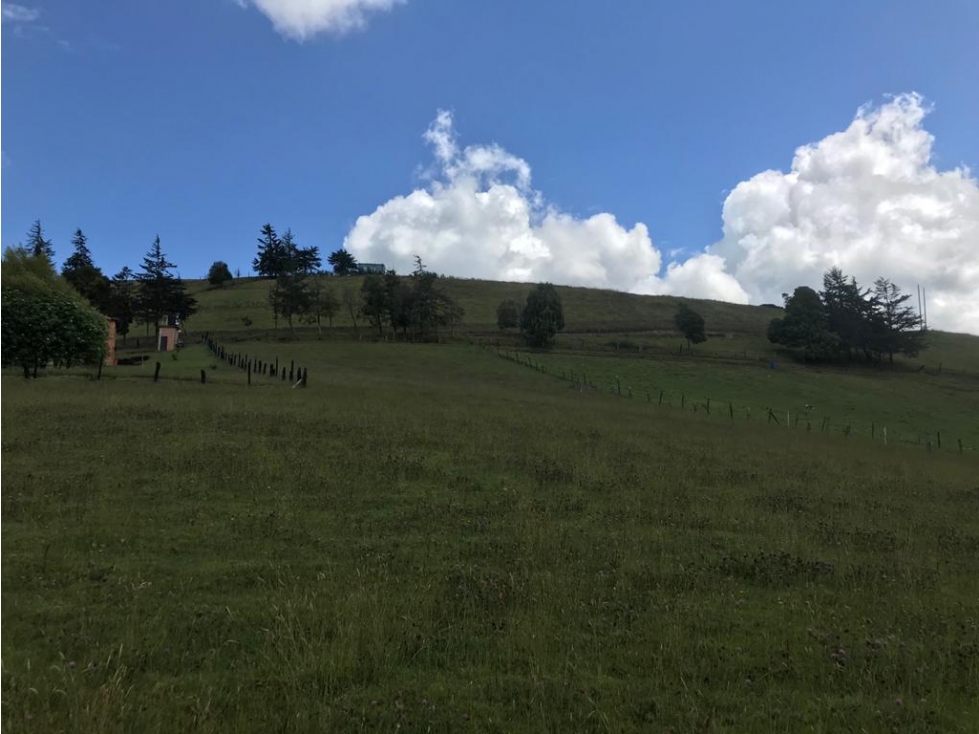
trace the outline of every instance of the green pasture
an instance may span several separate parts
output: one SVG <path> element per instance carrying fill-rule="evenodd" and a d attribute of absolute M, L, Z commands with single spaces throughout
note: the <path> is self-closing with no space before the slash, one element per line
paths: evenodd
<path fill-rule="evenodd" d="M 586 381 L 600 390 L 646 402 L 694 411 L 715 419 L 737 423 L 769 423 L 801 430 L 843 432 L 883 441 L 885 434 L 891 443 L 927 445 L 957 450 L 961 438 L 964 450 L 979 451 L 979 375 L 902 369 L 844 369 L 802 365 L 777 359 L 769 362 L 720 362 L 709 359 L 663 357 L 655 353 L 606 356 L 584 354 L 536 353 L 503 349 L 506 354 L 523 363 L 542 366 L 550 375 L 577 382 Z"/>
<path fill-rule="evenodd" d="M 498 357 L 494 348 L 309 340 L 227 343 L 256 359 L 296 360 L 311 376 L 306 390 L 231 368 L 195 345 L 161 361 L 161 381 L 152 382 L 152 365 L 106 369 L 100 382 L 87 373 L 51 373 L 31 382 L 4 372 L 2 457 L 3 730 L 8 732 L 341 731 L 974 732 L 979 726 L 979 490 L 976 456 L 795 429 L 661 406 L 600 391 L 580 392 L 553 374 L 579 365 L 577 355 L 536 356 L 548 375 Z M 965 430 L 976 399 L 970 385 L 929 376 L 920 385 L 898 376 L 875 392 L 862 377 L 745 368 L 726 377 L 706 366 L 692 378 L 700 394 L 735 398 L 741 384 L 745 402 L 802 403 L 785 381 L 821 387 L 817 404 L 882 409 L 902 395 L 917 427 L 932 400 Z M 620 373 L 634 382 L 683 389 L 696 364 L 588 357 L 589 380 L 604 383 Z"/>

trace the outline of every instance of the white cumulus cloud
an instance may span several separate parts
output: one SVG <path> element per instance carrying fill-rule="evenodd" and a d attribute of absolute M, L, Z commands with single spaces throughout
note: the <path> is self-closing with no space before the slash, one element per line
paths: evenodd
<path fill-rule="evenodd" d="M 282 35 L 291 39 L 301 41 L 323 32 L 342 34 L 365 25 L 368 17 L 371 13 L 390 10 L 393 6 L 406 0 L 236 0 L 244 7 L 251 3 L 272 21 L 274 28 Z"/>
<path fill-rule="evenodd" d="M 40 11 L 36 9 L 14 3 L 8 3 L 4 2 L 0 7 L 0 14 L 3 22 L 26 23 L 36 21 L 40 16 Z"/>
<path fill-rule="evenodd" d="M 932 159 L 933 138 L 922 126 L 929 109 L 919 95 L 905 93 L 877 107 L 862 107 L 846 130 L 797 149 L 790 171 L 765 171 L 737 185 L 723 202 L 723 239 L 685 260 L 665 263 L 642 222 L 627 228 L 606 212 L 583 218 L 561 211 L 532 186 L 530 163 L 497 145 L 460 146 L 451 113 L 441 110 L 423 137 L 432 148 L 434 162 L 426 172 L 427 185 L 381 204 L 373 213 L 359 217 L 345 239 L 346 247 L 361 261 L 382 262 L 403 272 L 410 269 L 417 254 L 438 271 L 457 276 L 520 281 L 547 281 L 651 294 L 670 294 L 743 303 L 780 302 L 782 293 L 801 285 L 820 286 L 823 273 L 835 265 L 867 286 L 882 275 L 912 293 L 919 284 L 927 289 L 929 324 L 936 328 L 979 333 L 979 184 L 966 167 L 938 171 Z"/>
<path fill-rule="evenodd" d="M 385 202 L 369 215 L 360 216 L 345 239 L 345 247 L 361 261 L 382 263 L 403 272 L 411 269 L 416 254 L 438 271 L 457 276 L 516 281 L 542 281 L 654 293 L 674 293 L 680 286 L 689 285 L 690 294 L 744 301 L 748 297 L 726 273 L 720 256 L 703 254 L 679 266 L 671 265 L 663 279 L 658 277 L 663 258 L 654 247 L 645 223 L 626 228 L 609 212 L 582 218 L 560 211 L 532 187 L 530 163 L 497 145 L 459 146 L 451 113 L 441 110 L 423 137 L 433 149 L 434 161 L 427 186 Z M 700 287 L 699 275 L 712 287 Z"/>
<path fill-rule="evenodd" d="M 903 94 L 878 107 L 861 107 L 848 129 L 797 149 L 789 172 L 765 171 L 735 186 L 723 206 L 723 239 L 708 250 L 725 258 L 728 270 L 755 301 L 780 301 L 780 294 L 800 285 L 818 286 L 825 270 L 835 265 L 867 286 L 879 275 L 890 279 L 912 293 L 919 283 L 927 289 L 929 326 L 979 334 L 979 185 L 966 167 L 938 171 L 932 160 L 933 137 L 922 125 L 930 109 L 918 94 Z"/>

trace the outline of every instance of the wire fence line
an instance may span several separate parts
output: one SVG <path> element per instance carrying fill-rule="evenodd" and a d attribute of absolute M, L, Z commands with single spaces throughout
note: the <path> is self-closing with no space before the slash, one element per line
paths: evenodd
<path fill-rule="evenodd" d="M 781 411 L 768 406 L 752 415 L 752 406 L 735 405 L 734 401 L 699 396 L 694 393 L 672 391 L 656 388 L 652 390 L 634 390 L 630 385 L 623 385 L 619 378 L 597 382 L 583 371 L 577 371 L 566 368 L 559 371 L 551 369 L 528 354 L 517 351 L 497 350 L 497 357 L 568 383 L 580 392 L 605 392 L 626 399 L 637 399 L 661 407 L 672 408 L 726 418 L 730 421 L 762 421 L 766 424 L 826 434 L 839 434 L 846 438 L 857 435 L 854 431 L 855 420 L 838 421 L 829 416 L 817 416 L 811 407 L 801 411 Z M 928 451 L 950 449 L 962 453 L 976 451 L 975 447 L 966 445 L 961 438 L 952 438 L 944 430 L 937 430 L 933 433 L 918 432 L 914 440 L 904 436 L 889 435 L 887 425 L 872 420 L 869 427 L 870 439 L 884 444 L 917 445 Z"/>

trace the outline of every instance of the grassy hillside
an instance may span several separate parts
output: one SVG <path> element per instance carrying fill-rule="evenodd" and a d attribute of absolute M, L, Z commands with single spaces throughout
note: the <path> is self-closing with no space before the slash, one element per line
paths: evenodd
<path fill-rule="evenodd" d="M 221 291 L 194 285 L 202 310 L 189 323 L 188 348 L 172 356 L 128 349 L 149 359 L 141 366 L 106 369 L 100 382 L 88 370 L 54 371 L 33 382 L 3 373 L 2 551 L 4 731 L 427 731 L 973 732 L 979 721 L 979 485 L 979 338 L 933 332 L 924 357 L 886 369 L 813 368 L 783 360 L 763 338 L 774 309 L 698 302 L 713 338 L 689 353 L 671 330 L 676 300 L 562 288 L 569 328 L 552 352 L 529 352 L 495 329 L 495 305 L 506 296 L 521 299 L 530 286 L 447 279 L 446 285 L 468 311 L 463 333 L 445 345 L 377 342 L 339 317 L 333 329 L 272 330 L 263 283 L 251 280 Z M 195 341 L 206 329 L 240 355 L 309 369 L 309 387 L 230 367 Z M 359 279 L 329 279 L 330 288 L 359 287 Z"/>
<path fill-rule="evenodd" d="M 558 290 L 563 298 L 568 332 L 613 332 L 673 330 L 673 318 L 678 300 L 671 297 L 650 297 L 603 290 L 560 286 Z M 189 281 L 190 290 L 200 303 L 200 312 L 189 324 L 197 331 L 236 331 L 272 329 L 273 323 L 267 297 L 270 282 L 252 278 L 236 281 L 233 286 L 223 289 L 212 289 L 203 281 Z M 496 308 L 502 300 L 511 298 L 523 303 L 534 284 L 444 278 L 442 284 L 448 294 L 466 309 L 462 329 L 477 332 L 496 332 Z M 781 310 L 730 304 L 714 301 L 691 301 L 707 320 L 710 332 L 763 333 L 773 314 Z M 359 290 L 363 277 L 322 277 L 322 283 L 339 297 L 346 289 Z M 347 313 L 341 310 L 334 322 L 337 327 L 351 327 L 352 323 Z M 243 322 L 246 318 L 253 323 L 250 327 Z"/>
<path fill-rule="evenodd" d="M 703 731 L 974 731 L 979 717 L 979 503 L 975 457 L 772 426 L 568 388 L 568 383 L 473 347 L 326 341 L 236 344 L 253 357 L 293 359 L 310 370 L 309 388 L 300 391 L 265 376 L 252 381 L 195 346 L 163 364 L 164 380 L 153 384 L 149 367 L 109 371 L 102 381 L 52 375 L 33 382 L 3 376 L 3 706 L 5 731 Z"/>
<path fill-rule="evenodd" d="M 644 296 L 587 288 L 558 287 L 565 309 L 566 329 L 558 338 L 557 350 L 594 353 L 637 352 L 641 346 L 646 355 L 670 356 L 682 343 L 672 321 L 680 299 L 667 296 Z M 200 303 L 200 312 L 187 322 L 192 332 L 217 332 L 237 338 L 280 339 L 318 337 L 314 326 L 299 325 L 291 335 L 283 324 L 275 332 L 268 300 L 269 282 L 253 278 L 240 280 L 225 289 L 211 289 L 205 281 L 190 281 L 190 290 Z M 716 301 L 684 299 L 705 317 L 709 342 L 697 347 L 692 357 L 766 361 L 780 357 L 765 336 L 770 319 L 781 316 L 781 309 L 768 306 L 746 306 Z M 443 285 L 449 294 L 466 309 L 458 334 L 516 345 L 514 334 L 501 334 L 496 326 L 496 307 L 507 297 L 522 303 L 533 284 L 444 278 Z M 932 371 L 968 372 L 979 376 L 979 336 L 933 332 L 929 336 L 930 347 L 917 359 L 898 359 L 900 364 L 911 369 L 922 367 Z M 339 278 L 323 277 L 322 282 L 340 298 L 345 290 L 359 290 L 362 277 Z M 346 310 L 341 307 L 326 335 L 347 334 L 354 326 Z M 133 326 L 133 338 L 144 335 L 144 326 Z"/>

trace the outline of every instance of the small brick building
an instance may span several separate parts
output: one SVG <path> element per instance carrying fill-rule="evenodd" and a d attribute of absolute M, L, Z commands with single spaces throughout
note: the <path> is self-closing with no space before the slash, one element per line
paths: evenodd
<path fill-rule="evenodd" d="M 179 327 L 171 325 L 163 325 L 158 327 L 157 346 L 157 351 L 166 352 L 172 352 L 176 349 L 180 331 Z"/>

